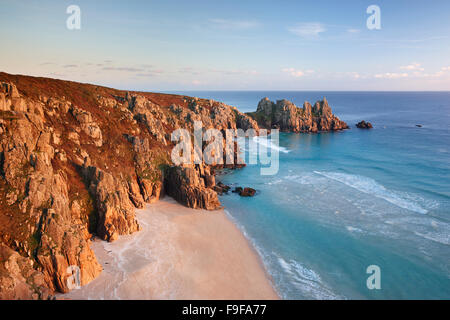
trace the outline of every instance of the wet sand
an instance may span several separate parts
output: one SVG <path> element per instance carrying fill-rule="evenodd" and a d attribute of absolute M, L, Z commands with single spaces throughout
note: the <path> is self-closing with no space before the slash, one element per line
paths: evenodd
<path fill-rule="evenodd" d="M 227 217 L 223 210 L 207 211 L 190 209 L 178 204 L 172 199 L 166 198 L 141 210 L 136 211 L 142 230 L 130 236 L 123 236 L 115 242 L 109 243 L 98 240 L 93 243 L 93 249 L 104 269 L 100 276 L 82 288 L 60 296 L 60 298 L 75 299 L 279 299 L 257 254 L 240 231 Z"/>

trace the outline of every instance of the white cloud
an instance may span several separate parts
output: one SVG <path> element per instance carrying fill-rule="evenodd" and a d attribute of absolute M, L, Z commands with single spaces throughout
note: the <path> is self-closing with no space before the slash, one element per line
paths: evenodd
<path fill-rule="evenodd" d="M 431 73 L 415 73 L 415 76 L 425 78 L 438 78 L 447 75 L 450 69 L 444 68 L 442 68 L 442 70 L 436 72 L 429 74 Z"/>
<path fill-rule="evenodd" d="M 239 70 L 235 69 L 231 70 L 227 70 L 217 69 L 214 68 L 212 69 L 207 70 L 212 73 L 219 73 L 223 75 L 259 75 L 259 72 L 255 70 L 245 70 L 241 69 Z"/>
<path fill-rule="evenodd" d="M 407 70 L 424 71 L 424 69 L 421 65 L 420 63 L 413 63 L 405 66 L 401 66 L 400 69 Z"/>
<path fill-rule="evenodd" d="M 446 73 L 443 71 L 438 71 L 431 75 L 431 77 L 440 77 L 444 75 Z"/>
<path fill-rule="evenodd" d="M 362 30 L 358 29 L 350 28 L 351 29 L 347 29 L 348 34 L 349 33 L 354 33 L 352 34 L 357 33 L 358 33 Z"/>
<path fill-rule="evenodd" d="M 309 23 L 300 23 L 296 25 L 289 28 L 288 29 L 290 32 L 301 37 L 306 37 L 304 38 L 312 37 L 316 37 L 321 33 L 325 32 L 326 30 L 325 26 L 323 24 L 316 22 L 311 22 Z"/>
<path fill-rule="evenodd" d="M 137 73 L 136 76 L 140 77 L 144 77 L 144 78 L 148 77 L 152 77 L 161 75 L 164 72 L 161 70 L 154 70 L 156 71 L 145 72 Z"/>
<path fill-rule="evenodd" d="M 443 76 L 448 75 L 450 70 L 450 66 L 446 66 L 448 67 L 442 67 L 441 70 L 435 72 L 431 74 L 423 74 L 423 76 L 428 77 L 439 77 Z"/>
<path fill-rule="evenodd" d="M 424 73 L 424 68 L 421 68 L 420 64 L 415 63 L 408 66 L 405 66 L 404 69 L 411 70 L 412 72 L 412 76 L 420 78 L 438 78 L 444 76 L 445 76 L 449 73 L 450 69 L 450 67 L 443 67 L 438 71 L 431 73 Z"/>
<path fill-rule="evenodd" d="M 210 22 L 215 26 L 224 29 L 247 29 L 254 28 L 260 25 L 259 22 L 255 21 L 245 20 L 240 20 L 220 19 L 209 19 L 209 23 Z"/>
<path fill-rule="evenodd" d="M 282 71 L 289 74 L 294 77 L 301 77 L 305 75 L 305 73 L 306 72 L 300 71 L 302 70 L 297 70 L 293 68 L 283 68 Z M 313 73 L 315 71 L 311 70 L 308 70 L 306 73 Z"/>
<path fill-rule="evenodd" d="M 190 83 L 193 85 L 198 86 L 204 84 L 204 82 L 199 80 L 194 80 Z"/>
<path fill-rule="evenodd" d="M 394 79 L 404 78 L 408 77 L 408 74 L 406 73 L 385 73 L 383 74 L 377 74 L 376 73 L 375 78 Z"/>

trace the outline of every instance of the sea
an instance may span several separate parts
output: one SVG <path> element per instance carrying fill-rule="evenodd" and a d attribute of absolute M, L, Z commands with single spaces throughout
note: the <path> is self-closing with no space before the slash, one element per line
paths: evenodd
<path fill-rule="evenodd" d="M 252 187 L 258 191 L 255 197 L 245 198 L 233 193 L 219 197 L 228 215 L 242 231 L 259 254 L 277 292 L 284 299 L 450 299 L 450 92 L 375 92 L 209 91 L 179 93 L 220 101 L 236 107 L 243 112 L 255 111 L 258 103 L 264 96 L 272 100 L 287 99 L 302 107 L 304 100 L 313 103 L 326 97 L 335 115 L 347 122 L 351 129 L 342 131 L 313 134 L 280 133 L 279 144 L 271 146 L 279 151 L 279 170 L 274 176 L 261 175 L 262 164 L 247 165 L 217 178 L 230 186 Z M 361 120 L 370 121 L 375 128 L 369 130 L 358 129 L 354 125 Z"/>

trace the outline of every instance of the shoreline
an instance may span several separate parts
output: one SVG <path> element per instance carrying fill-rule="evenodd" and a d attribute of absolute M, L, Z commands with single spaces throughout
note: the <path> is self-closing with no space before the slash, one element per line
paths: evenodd
<path fill-rule="evenodd" d="M 266 271 L 260 257 L 248 239 L 222 209 L 213 211 L 191 209 L 183 206 L 171 198 L 166 197 L 153 204 L 149 204 L 143 209 L 136 210 L 141 230 L 134 234 L 120 237 L 116 242 L 109 243 L 99 240 L 93 241 L 92 248 L 104 270 L 97 278 L 80 289 L 64 294 L 59 294 L 57 298 L 68 299 L 105 299 L 109 300 L 120 299 L 157 299 L 218 300 L 250 300 L 280 299 L 272 285 L 270 276 Z"/>

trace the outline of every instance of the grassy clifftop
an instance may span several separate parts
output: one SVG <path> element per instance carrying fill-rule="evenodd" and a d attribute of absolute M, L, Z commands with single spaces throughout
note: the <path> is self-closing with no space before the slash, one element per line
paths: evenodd
<path fill-rule="evenodd" d="M 24 277 L 22 268 L 8 269 L 6 261 L 0 261 L 0 283 L 0 298 L 45 298 L 54 291 L 67 292 L 67 267 L 72 266 L 80 268 L 82 285 L 88 283 L 102 271 L 89 245 L 93 235 L 112 242 L 121 235 L 133 233 L 140 229 L 133 210 L 156 200 L 165 192 L 185 205 L 197 208 L 215 209 L 220 205 L 214 187 L 214 168 L 203 164 L 174 167 L 170 159 L 170 153 L 174 145 L 171 141 L 171 133 L 178 128 L 193 129 L 193 121 L 202 121 L 204 127 L 222 130 L 230 128 L 257 128 L 256 122 L 236 109 L 219 102 L 179 95 L 124 91 L 88 84 L 52 79 L 0 73 L 0 242 L 4 257 L 15 257 L 10 250 L 21 255 L 21 265 L 29 264 L 36 273 L 33 277 Z M 172 168 L 166 176 L 164 168 Z"/>

